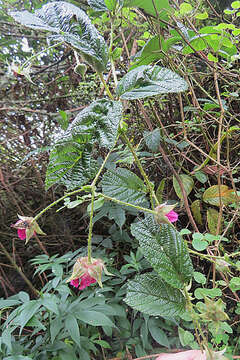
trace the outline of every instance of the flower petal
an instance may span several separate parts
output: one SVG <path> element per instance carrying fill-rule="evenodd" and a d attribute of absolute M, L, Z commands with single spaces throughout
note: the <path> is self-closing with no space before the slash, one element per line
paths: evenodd
<path fill-rule="evenodd" d="M 176 222 L 178 219 L 178 215 L 175 211 L 171 210 L 170 212 L 165 215 L 171 223 L 174 222 Z"/>
<path fill-rule="evenodd" d="M 93 283 L 96 283 L 96 279 L 92 278 L 89 274 L 84 274 L 81 278 L 81 282 L 79 288 L 79 290 L 83 290 L 85 288 L 89 286 Z"/>
<path fill-rule="evenodd" d="M 26 229 L 17 229 L 17 232 L 18 236 L 21 240 L 25 240 L 26 238 Z"/>
<path fill-rule="evenodd" d="M 79 284 L 79 279 L 77 278 L 78 279 L 74 279 L 70 281 L 70 285 L 74 286 L 74 287 L 78 288 Z"/>

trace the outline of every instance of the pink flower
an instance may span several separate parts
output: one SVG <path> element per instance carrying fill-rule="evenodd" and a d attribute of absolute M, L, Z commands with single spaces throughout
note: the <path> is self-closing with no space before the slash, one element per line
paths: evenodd
<path fill-rule="evenodd" d="M 202 350 L 188 350 L 190 351 L 185 351 L 173 354 L 168 353 L 170 354 L 164 353 L 160 355 L 160 356 L 155 359 L 157 360 L 206 360 L 206 355 L 205 351 L 203 352 L 200 351 Z"/>
<path fill-rule="evenodd" d="M 73 271 L 71 277 L 66 281 L 69 282 L 73 286 L 79 289 L 80 290 L 82 290 L 94 283 L 98 282 L 99 286 L 103 287 L 102 286 L 102 282 L 101 279 L 103 270 L 108 275 L 112 275 L 107 270 L 102 260 L 101 259 L 97 259 L 91 258 L 90 262 L 88 258 L 89 257 L 79 257 L 73 267 Z"/>
<path fill-rule="evenodd" d="M 26 229 L 19 229 L 21 228 L 17 229 L 17 232 L 18 236 L 21 240 L 25 240 L 26 238 Z"/>
<path fill-rule="evenodd" d="M 22 240 L 25 240 L 26 238 L 26 244 L 34 235 L 35 237 L 36 233 L 43 235 L 46 235 L 40 228 L 36 221 L 35 222 L 33 217 L 27 217 L 18 215 L 19 219 L 16 223 L 11 225 L 11 227 L 18 229 L 17 230 L 18 237 Z"/>
<path fill-rule="evenodd" d="M 93 278 L 88 274 L 82 274 L 84 275 L 79 278 L 71 280 L 70 284 L 75 287 L 79 289 L 80 290 L 82 290 L 89 286 L 93 283 L 96 283 L 97 281 L 97 280 Z"/>
<path fill-rule="evenodd" d="M 176 204 L 172 205 L 168 205 L 165 203 L 158 205 L 155 209 L 155 210 L 157 214 L 155 216 L 155 220 L 158 224 L 167 223 L 167 224 L 175 222 L 178 220 L 178 214 L 174 211 L 172 210 L 175 208 Z"/>
<path fill-rule="evenodd" d="M 165 215 L 171 223 L 176 222 L 178 219 L 178 215 L 175 211 L 171 210 L 170 212 Z"/>

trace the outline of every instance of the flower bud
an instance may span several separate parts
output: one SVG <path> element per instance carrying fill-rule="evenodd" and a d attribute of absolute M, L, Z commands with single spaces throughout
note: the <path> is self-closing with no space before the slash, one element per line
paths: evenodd
<path fill-rule="evenodd" d="M 165 223 L 167 224 L 175 222 L 178 220 L 178 214 L 174 211 L 172 210 L 175 208 L 176 204 L 172 205 L 168 205 L 165 203 L 158 205 L 155 209 L 155 210 L 157 213 L 157 215 L 155 215 L 155 221 L 159 224 Z"/>

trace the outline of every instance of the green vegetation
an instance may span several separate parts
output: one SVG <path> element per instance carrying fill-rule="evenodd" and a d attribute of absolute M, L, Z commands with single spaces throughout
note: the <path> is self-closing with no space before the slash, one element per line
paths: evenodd
<path fill-rule="evenodd" d="M 174 349 L 201 349 L 206 359 L 230 359 L 240 356 L 239 297 L 240 284 L 239 209 L 239 95 L 240 75 L 239 71 L 240 1 L 216 4 L 209 1 L 91 0 L 80 4 L 76 1 L 16 2 L 11 0 L 0 2 L 1 55 L 2 75 L 0 85 L 1 144 L 0 149 L 2 154 L 0 176 L 1 185 L 0 282 L 2 289 L 0 301 L 1 319 L 0 355 L 2 360 L 124 359 L 144 357 L 155 358 L 157 354 Z"/>

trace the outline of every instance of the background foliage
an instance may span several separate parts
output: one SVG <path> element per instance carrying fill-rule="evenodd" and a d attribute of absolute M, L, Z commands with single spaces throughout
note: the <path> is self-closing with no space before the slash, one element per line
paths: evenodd
<path fill-rule="evenodd" d="M 21 337 L 12 345 L 10 333 L 4 328 L 2 343 L 8 344 L 5 360 L 14 354 L 28 360 L 27 349 L 33 347 L 34 358 L 89 358 L 89 353 L 99 357 L 122 356 L 130 351 L 133 355 L 140 356 L 157 351 L 159 347 L 176 348 L 187 345 L 196 346 L 191 319 L 175 317 L 168 304 L 160 304 L 169 316 L 158 318 L 145 307 L 145 314 L 137 313 L 125 305 L 134 302 L 135 274 L 144 287 L 154 282 L 155 276 L 151 269 L 169 276 L 171 288 L 163 281 L 157 286 L 182 307 L 181 284 L 188 281 L 192 266 L 185 247 L 180 248 L 182 263 L 165 269 L 155 260 L 152 245 L 156 251 L 163 246 L 155 233 L 150 233 L 144 224 L 149 224 L 149 219 L 137 219 L 135 210 L 106 201 L 95 205 L 93 245 L 95 253 L 107 261 L 116 278 L 105 278 L 104 288 L 93 293 L 91 289 L 74 298 L 64 281 L 64 272 L 68 272 L 78 251 L 84 256 L 88 229 L 89 209 L 81 197 L 67 197 L 57 211 L 52 209 L 41 217 L 41 227 L 48 236 L 32 240 L 26 247 L 15 235 L 9 226 L 16 221 L 16 214 L 33 216 L 62 195 L 66 188 L 71 189 L 86 183 L 93 177 L 107 152 L 114 144 L 121 111 L 119 103 L 106 99 L 106 93 L 95 72 L 104 72 L 104 78 L 113 93 L 116 83 L 107 60 L 107 43 L 119 82 L 115 93 L 123 100 L 124 120 L 128 126 L 128 137 L 155 188 L 158 201 L 178 202 L 179 221 L 177 225 L 192 252 L 191 256 L 194 268 L 193 290 L 196 301 L 207 297 L 224 301 L 229 320 L 222 315 L 220 329 L 208 325 L 205 304 L 199 301 L 198 311 L 203 314 L 210 343 L 221 348 L 228 346 L 228 354 L 239 354 L 239 264 L 237 260 L 239 252 L 239 113 L 239 2 L 229 3 L 162 1 L 155 5 L 147 1 L 125 1 L 122 10 L 113 18 L 106 12 L 106 8 L 113 10 L 116 3 L 109 1 L 69 2 L 87 12 L 101 36 L 91 47 L 96 50 L 91 54 L 75 36 L 75 17 L 65 36 L 55 34 L 55 40 L 66 43 L 53 46 L 52 39 L 35 27 L 23 27 L 11 17 L 18 10 L 34 11 L 47 2 L 40 1 L 7 1 L 0 2 L 1 53 L 0 106 L 1 132 L 0 139 L 1 163 L 0 178 L 1 230 L 0 269 L 1 297 L 9 299 L 8 307 L 20 306 L 10 317 L 23 333 L 28 330 L 26 325 L 34 314 L 32 337 L 25 344 Z M 100 187 L 106 196 L 147 206 L 146 187 L 130 151 L 119 141 L 106 166 L 107 170 L 102 177 Z M 89 116 L 99 125 L 99 106 L 114 120 L 99 133 L 97 124 L 89 133 Z M 76 68 L 79 64 L 71 47 L 73 41 L 88 67 Z M 172 274 L 179 266 L 186 274 L 186 279 L 171 283 Z M 39 300 L 34 300 L 26 278 L 44 294 Z M 86 36 L 97 38 L 94 28 L 86 23 Z M 227 257 L 214 266 L 209 259 L 220 254 Z M 55 171 L 62 159 L 67 170 L 64 174 Z M 82 176 L 73 183 L 74 171 L 78 173 L 80 168 Z M 69 159 L 64 155 L 69 142 L 71 146 Z M 169 255 L 166 250 L 163 255 L 172 262 L 173 252 Z M 150 266 L 141 253 L 141 248 L 145 249 Z M 169 79 L 168 86 L 160 81 L 165 75 Z M 219 313 L 224 313 L 224 306 L 219 302 Z M 140 221 L 142 228 L 141 234 L 135 224 Z M 80 301 L 83 313 L 73 310 L 79 306 Z M 176 89 L 187 91 L 175 95 Z M 78 11 L 76 18 L 81 19 L 82 14 Z M 193 251 L 203 253 L 201 258 Z M 30 21 L 26 15 L 22 22 Z M 56 133 L 60 139 L 55 143 Z M 152 72 L 152 63 L 157 64 Z"/>

